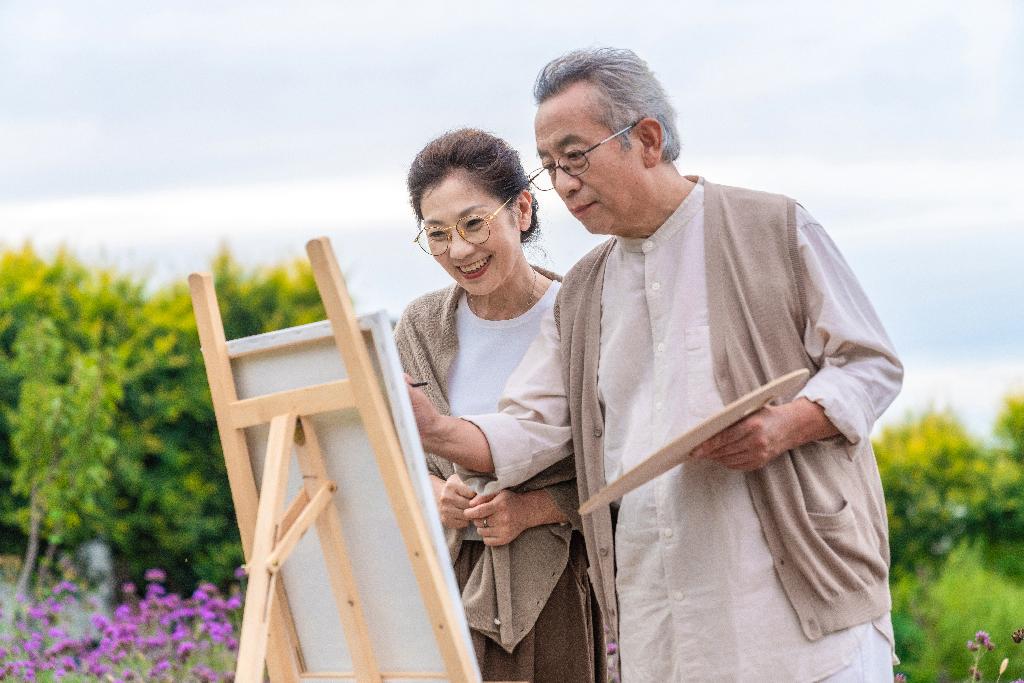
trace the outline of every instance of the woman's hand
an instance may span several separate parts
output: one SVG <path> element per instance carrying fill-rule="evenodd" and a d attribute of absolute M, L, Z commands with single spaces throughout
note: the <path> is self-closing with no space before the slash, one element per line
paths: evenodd
<path fill-rule="evenodd" d="M 432 402 L 422 390 L 413 386 L 414 382 L 412 377 L 404 372 L 404 377 L 406 381 L 415 420 L 421 436 L 430 434 L 442 417 Z"/>
<path fill-rule="evenodd" d="M 435 481 L 434 489 L 438 504 L 441 521 L 445 527 L 455 529 L 463 529 L 469 525 L 469 521 L 463 512 L 470 506 L 470 501 L 476 495 L 474 491 L 464 484 L 458 474 L 452 474 L 447 480 L 442 482 L 438 477 L 432 477 Z"/>
<path fill-rule="evenodd" d="M 499 546 L 508 544 L 516 538 L 527 528 L 531 526 L 528 511 L 524 504 L 529 494 L 518 494 L 508 490 L 503 490 L 492 496 L 478 496 L 470 502 L 470 507 L 464 511 L 464 516 L 474 523 L 485 544 L 489 546 Z"/>

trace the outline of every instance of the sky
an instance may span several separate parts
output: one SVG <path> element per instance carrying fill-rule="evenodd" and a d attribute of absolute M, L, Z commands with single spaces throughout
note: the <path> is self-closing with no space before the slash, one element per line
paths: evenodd
<path fill-rule="evenodd" d="M 795 196 L 830 233 L 871 297 L 907 368 L 903 393 L 883 419 L 883 425 L 929 407 L 952 407 L 978 435 L 986 435 L 1006 393 L 1024 390 L 1024 194 L 1019 187 L 1024 177 L 1024 4 L 1017 0 L 964 2 L 630 2 L 407 3 L 281 2 L 61 2 L 0 0 L 0 249 L 30 242 L 44 253 L 65 245 L 90 262 L 116 266 L 163 284 L 207 268 L 212 255 L 223 243 L 249 265 L 301 257 L 306 240 L 324 234 L 334 243 L 359 311 L 385 309 L 394 317 L 418 294 L 448 284 L 445 273 L 411 243 L 416 226 L 404 189 L 405 172 L 417 151 L 438 133 L 464 126 L 484 128 L 511 141 L 529 169 L 539 165 L 534 152 L 532 82 L 545 62 L 575 47 L 606 45 L 631 48 L 647 61 L 667 90 L 679 114 L 683 150 L 677 165 L 686 174 Z M 543 242 L 529 258 L 563 273 L 596 243 L 551 193 L 540 195 Z"/>

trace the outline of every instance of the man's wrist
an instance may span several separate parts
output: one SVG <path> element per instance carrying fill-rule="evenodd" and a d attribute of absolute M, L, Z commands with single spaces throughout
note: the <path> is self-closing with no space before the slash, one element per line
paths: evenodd
<path fill-rule="evenodd" d="M 453 429 L 452 421 L 458 421 L 458 418 L 444 415 L 439 415 L 425 426 L 421 433 L 421 439 L 424 449 L 428 451 L 446 457 L 445 446 L 452 441 L 451 436 Z"/>
<path fill-rule="evenodd" d="M 783 452 L 787 451 L 812 442 L 833 437 L 840 433 L 827 417 L 823 408 L 818 404 L 802 396 L 791 402 L 774 408 L 782 413 L 783 423 L 788 427 L 784 430 L 783 441 Z"/>

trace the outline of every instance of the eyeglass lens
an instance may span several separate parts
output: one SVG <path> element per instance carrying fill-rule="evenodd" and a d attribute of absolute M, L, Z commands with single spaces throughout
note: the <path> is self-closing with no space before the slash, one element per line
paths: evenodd
<path fill-rule="evenodd" d="M 417 239 L 419 246 L 428 253 L 435 256 L 443 254 L 448 249 L 451 238 L 452 227 L 431 226 L 422 230 Z M 489 235 L 489 229 L 490 221 L 484 216 L 470 215 L 462 218 L 456 223 L 455 228 L 463 239 L 472 244 L 480 244 L 486 241 Z"/>

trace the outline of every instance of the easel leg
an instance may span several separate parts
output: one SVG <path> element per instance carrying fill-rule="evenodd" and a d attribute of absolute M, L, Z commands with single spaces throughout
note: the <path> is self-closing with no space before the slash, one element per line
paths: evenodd
<path fill-rule="evenodd" d="M 256 521 L 253 549 L 249 563 L 249 579 L 246 596 L 236 670 L 236 682 L 241 683 L 262 683 L 269 631 L 271 611 L 277 576 L 276 570 L 272 571 L 267 559 L 273 549 L 282 515 L 287 483 L 289 457 L 292 449 L 296 423 L 296 415 L 288 414 L 275 417 L 270 424 L 265 463 Z"/>
<path fill-rule="evenodd" d="M 352 658 L 354 671 L 358 681 L 381 681 L 381 675 L 374 653 L 374 649 L 355 578 L 355 573 L 350 560 L 338 511 L 332 502 L 319 516 L 316 523 L 317 530 L 333 595 Z M 312 494 L 320 484 L 328 479 L 322 452 L 311 418 L 301 417 L 302 436 L 299 440 L 297 454 L 307 493 Z"/>

